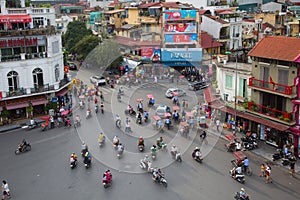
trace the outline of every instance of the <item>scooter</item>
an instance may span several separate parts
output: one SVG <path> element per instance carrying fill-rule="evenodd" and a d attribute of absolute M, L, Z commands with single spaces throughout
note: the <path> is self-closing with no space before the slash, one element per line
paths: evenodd
<path fill-rule="evenodd" d="M 102 184 L 104 188 L 107 188 L 111 186 L 112 179 L 112 175 L 110 172 L 110 176 L 108 180 L 105 174 L 103 174 Z"/>
<path fill-rule="evenodd" d="M 117 126 L 120 130 L 121 128 L 121 120 L 119 119 L 117 120 L 116 121 L 116 128 Z"/>
<path fill-rule="evenodd" d="M 91 165 L 91 158 L 89 158 L 85 157 L 84 160 L 85 168 L 88 169 Z"/>
<path fill-rule="evenodd" d="M 231 170 L 230 169 L 229 173 L 233 179 L 234 179 L 239 182 L 243 184 L 245 183 L 245 175 L 243 174 L 237 174 L 237 173 L 233 176 L 232 177 L 233 171 Z"/>
<path fill-rule="evenodd" d="M 155 160 L 157 155 L 157 152 L 151 152 L 151 156 L 153 160 Z"/>
<path fill-rule="evenodd" d="M 161 174 L 160 179 L 158 179 L 156 180 L 153 174 L 153 178 L 154 182 L 161 184 L 165 187 L 167 187 L 167 181 L 164 176 L 165 175 Z"/>
<path fill-rule="evenodd" d="M 127 109 L 124 111 L 126 115 L 136 116 L 136 111 L 135 111 L 132 109 L 130 113 L 128 109 Z"/>
<path fill-rule="evenodd" d="M 182 161 L 181 155 L 179 151 L 175 152 L 171 151 L 172 158 L 179 162 L 183 162 Z"/>
<path fill-rule="evenodd" d="M 97 115 L 99 108 L 98 110 L 98 106 L 96 106 L 95 108 L 95 112 Z"/>
<path fill-rule="evenodd" d="M 46 129 L 49 129 L 50 126 L 48 122 L 48 124 L 44 123 L 41 125 L 42 131 L 48 130 Z"/>
<path fill-rule="evenodd" d="M 234 199 L 239 200 L 250 200 L 249 197 L 249 196 L 244 197 L 246 198 L 242 198 L 241 199 L 240 194 L 241 193 L 237 192 L 234 197 Z"/>
<path fill-rule="evenodd" d="M 86 119 L 90 118 L 92 116 L 90 111 L 87 111 L 86 115 Z"/>
<path fill-rule="evenodd" d="M 125 150 L 120 150 L 122 151 L 118 151 L 117 156 L 118 159 L 120 159 L 123 154 L 123 151 Z"/>
<path fill-rule="evenodd" d="M 18 148 L 15 150 L 15 154 L 18 155 L 18 154 L 26 152 L 31 150 L 31 146 L 30 143 L 27 143 L 25 147 L 21 148 L 19 144 Z"/>
<path fill-rule="evenodd" d="M 140 152 L 143 152 L 144 150 L 144 145 L 139 145 L 138 148 Z"/>
<path fill-rule="evenodd" d="M 284 154 L 282 150 L 281 149 L 277 149 L 277 153 L 274 153 L 272 157 L 272 160 L 275 161 L 280 159 L 284 157 Z"/>
<path fill-rule="evenodd" d="M 146 164 L 142 158 L 140 161 L 140 165 L 141 169 L 146 169 L 148 173 L 149 171 L 151 174 L 154 170 L 154 168 L 152 168 L 152 163 L 150 161 L 147 163 Z"/>
<path fill-rule="evenodd" d="M 77 160 L 74 161 L 70 163 L 70 168 L 73 169 L 77 166 Z"/>
<path fill-rule="evenodd" d="M 103 136 L 102 140 L 99 140 L 99 147 L 101 148 L 105 143 L 105 136 Z"/>
<path fill-rule="evenodd" d="M 142 118 L 137 118 L 136 121 L 137 124 L 142 124 Z"/>
<path fill-rule="evenodd" d="M 38 125 L 36 121 L 34 124 L 29 124 L 22 126 L 22 129 L 31 130 L 37 127 Z"/>

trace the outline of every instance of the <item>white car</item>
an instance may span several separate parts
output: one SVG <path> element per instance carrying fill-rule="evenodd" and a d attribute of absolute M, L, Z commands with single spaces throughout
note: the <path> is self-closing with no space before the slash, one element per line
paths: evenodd
<path fill-rule="evenodd" d="M 106 83 L 106 78 L 102 76 L 96 76 L 98 75 L 90 77 L 90 82 L 96 85 L 96 86 L 105 85 Z"/>
<path fill-rule="evenodd" d="M 165 105 L 159 105 L 156 110 L 155 115 L 156 115 L 163 119 L 164 117 L 165 119 L 165 113 L 167 113 L 167 106 Z"/>
<path fill-rule="evenodd" d="M 170 88 L 166 91 L 165 95 L 167 98 L 171 98 L 175 95 L 173 95 L 174 92 L 178 93 L 179 98 L 181 96 L 185 96 L 186 94 L 187 93 L 183 90 L 178 88 Z"/>

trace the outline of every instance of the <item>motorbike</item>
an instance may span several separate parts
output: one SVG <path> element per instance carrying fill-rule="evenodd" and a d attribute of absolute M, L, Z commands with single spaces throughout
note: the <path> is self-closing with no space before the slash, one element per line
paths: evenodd
<path fill-rule="evenodd" d="M 234 152 L 236 147 L 235 143 L 227 143 L 229 144 L 225 144 L 225 146 L 227 150 L 227 152 Z"/>
<path fill-rule="evenodd" d="M 107 178 L 105 174 L 103 174 L 102 184 L 104 188 L 106 188 L 110 186 L 111 186 L 112 179 L 112 175 L 110 172 L 110 176 L 107 180 Z"/>
<path fill-rule="evenodd" d="M 86 115 L 86 119 L 87 119 L 91 117 L 91 112 L 89 111 L 87 111 Z"/>
<path fill-rule="evenodd" d="M 143 152 L 144 150 L 144 145 L 139 145 L 138 148 L 140 152 Z"/>
<path fill-rule="evenodd" d="M 121 120 L 119 119 L 117 120 L 116 121 L 116 128 L 117 126 L 120 130 L 121 128 Z"/>
<path fill-rule="evenodd" d="M 283 166 L 287 166 L 290 165 L 291 162 L 295 161 L 295 157 L 290 153 L 289 153 L 283 157 L 282 160 L 282 164 Z"/>
<path fill-rule="evenodd" d="M 240 194 L 241 193 L 237 192 L 234 197 L 234 199 L 239 200 L 250 200 L 249 197 L 250 196 L 245 196 L 245 198 L 242 198 L 241 199 Z"/>
<path fill-rule="evenodd" d="M 22 129 L 30 130 L 35 129 L 38 125 L 38 123 L 36 122 L 33 124 L 29 124 L 22 126 Z"/>
<path fill-rule="evenodd" d="M 137 124 L 142 124 L 142 118 L 137 118 L 136 121 Z"/>
<path fill-rule="evenodd" d="M 161 174 L 159 179 L 155 179 L 154 174 L 153 177 L 154 182 L 161 184 L 165 187 L 167 187 L 167 181 L 163 174 Z"/>
<path fill-rule="evenodd" d="M 239 182 L 243 184 L 245 183 L 245 175 L 243 174 L 239 174 L 237 173 L 233 176 L 232 177 L 233 171 L 231 170 L 230 169 L 229 173 L 233 179 L 234 179 Z"/>
<path fill-rule="evenodd" d="M 98 141 L 99 145 L 99 147 L 102 147 L 105 143 L 105 136 L 103 136 L 102 140 L 100 140 Z"/>
<path fill-rule="evenodd" d="M 157 155 L 157 152 L 151 152 L 151 156 L 153 160 L 155 160 Z"/>
<path fill-rule="evenodd" d="M 81 126 L 80 121 L 76 120 L 74 122 L 74 126 L 75 128 L 80 126 L 80 124 Z"/>
<path fill-rule="evenodd" d="M 128 109 L 127 109 L 124 111 L 126 115 L 136 116 L 136 111 L 135 111 L 132 109 L 130 113 Z"/>
<path fill-rule="evenodd" d="M 274 153 L 272 156 L 272 160 L 275 161 L 280 159 L 284 157 L 284 154 L 282 150 L 281 149 L 277 149 L 277 153 Z"/>
<path fill-rule="evenodd" d="M 70 163 L 70 168 L 73 169 L 77 166 L 77 160 L 74 161 Z"/>
<path fill-rule="evenodd" d="M 123 149 L 119 151 L 119 149 L 117 153 L 117 158 L 120 159 L 123 154 L 124 149 L 123 151 Z"/>
<path fill-rule="evenodd" d="M 146 163 L 143 158 L 142 160 L 141 158 L 140 163 L 141 170 L 142 169 L 146 169 L 148 173 L 149 172 L 152 173 L 154 169 L 152 167 L 152 163 L 150 161 Z"/>
<path fill-rule="evenodd" d="M 181 153 L 178 151 L 175 152 L 171 151 L 172 158 L 179 162 L 182 162 Z"/>
<path fill-rule="evenodd" d="M 84 158 L 84 162 L 86 170 L 87 169 L 91 166 L 91 158 L 85 157 Z"/>
<path fill-rule="evenodd" d="M 100 108 L 102 114 L 104 114 L 104 107 L 102 105 Z"/>
<path fill-rule="evenodd" d="M 149 118 L 144 116 L 144 122 L 147 123 L 148 119 Z"/>
<path fill-rule="evenodd" d="M 49 123 L 44 123 L 41 125 L 42 131 L 44 131 L 50 128 L 50 127 Z"/>
<path fill-rule="evenodd" d="M 82 149 L 81 152 L 82 157 L 86 156 L 85 155 L 88 150 L 86 149 Z"/>
<path fill-rule="evenodd" d="M 19 144 L 18 147 L 15 151 L 15 154 L 18 155 L 18 154 L 26 152 L 31 150 L 31 146 L 30 143 L 27 143 L 22 149 Z"/>
<path fill-rule="evenodd" d="M 200 154 L 199 156 L 194 155 L 194 152 L 192 152 L 192 156 L 194 160 L 200 163 L 202 163 L 203 159 Z"/>
<path fill-rule="evenodd" d="M 258 148 L 258 146 L 257 142 L 253 141 L 252 143 L 248 142 L 243 142 L 243 144 L 244 148 L 248 150 L 252 150 Z"/>
<path fill-rule="evenodd" d="M 97 115 L 99 108 L 98 110 L 98 106 L 96 106 L 95 108 L 95 112 Z"/>

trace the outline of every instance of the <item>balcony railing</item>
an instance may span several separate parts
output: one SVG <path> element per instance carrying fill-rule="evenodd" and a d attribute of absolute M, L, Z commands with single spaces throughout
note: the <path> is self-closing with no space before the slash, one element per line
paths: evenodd
<path fill-rule="evenodd" d="M 47 56 L 47 52 L 39 52 L 41 53 L 37 53 L 25 54 L 25 55 L 23 59 L 22 58 L 20 54 L 18 55 L 12 55 L 0 56 L 1 63 L 2 62 L 17 61 L 24 60 L 35 59 L 42 58 L 46 58 Z"/>
<path fill-rule="evenodd" d="M 228 35 L 220 35 L 220 40 L 223 40 L 230 39 L 230 36 Z"/>
<path fill-rule="evenodd" d="M 270 82 L 253 78 L 252 76 L 250 79 L 249 77 L 249 86 L 250 86 L 263 89 L 266 90 L 272 91 L 276 93 L 279 93 L 287 95 L 291 95 L 296 94 L 295 91 L 295 86 L 289 86 L 272 82 Z"/>
<path fill-rule="evenodd" d="M 37 28 L 22 30 L 1 30 L 0 33 L 0 37 L 15 36 L 22 36 L 39 35 L 53 35 L 57 33 L 56 28 L 55 26 L 51 26 L 47 28 Z"/>
<path fill-rule="evenodd" d="M 264 106 L 259 104 L 257 104 L 253 102 L 247 102 L 248 104 L 246 108 L 247 109 L 250 111 L 258 113 L 261 115 L 263 115 L 276 119 L 286 122 L 290 122 L 294 121 L 294 116 L 293 112 L 287 112 L 278 110 L 274 108 L 268 106 Z"/>
<path fill-rule="evenodd" d="M 29 89 L 31 90 L 31 94 L 35 94 L 44 92 L 53 91 L 54 91 L 54 85 L 51 86 L 47 85 L 43 85 L 45 86 L 41 86 Z M 26 89 L 22 88 L 19 88 L 13 91 L 6 92 L 6 96 L 5 98 L 18 96 L 27 95 L 26 93 Z M 70 82 L 69 80 L 65 79 L 64 79 L 59 82 L 59 88 L 61 88 L 66 85 L 66 84 Z"/>

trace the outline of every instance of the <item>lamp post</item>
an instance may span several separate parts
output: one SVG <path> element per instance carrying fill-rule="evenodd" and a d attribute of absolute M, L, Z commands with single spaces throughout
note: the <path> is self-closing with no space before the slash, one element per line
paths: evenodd
<path fill-rule="evenodd" d="M 235 89 L 234 93 L 235 91 L 234 104 L 234 122 L 235 128 L 234 133 L 236 133 L 236 124 L 237 126 L 236 119 L 236 115 L 237 111 L 236 107 L 237 103 L 237 59 L 238 55 L 236 51 L 235 53 L 235 58 L 236 56 L 235 65 Z M 232 55 L 232 53 L 230 50 L 229 52 L 225 52 L 226 55 Z"/>

